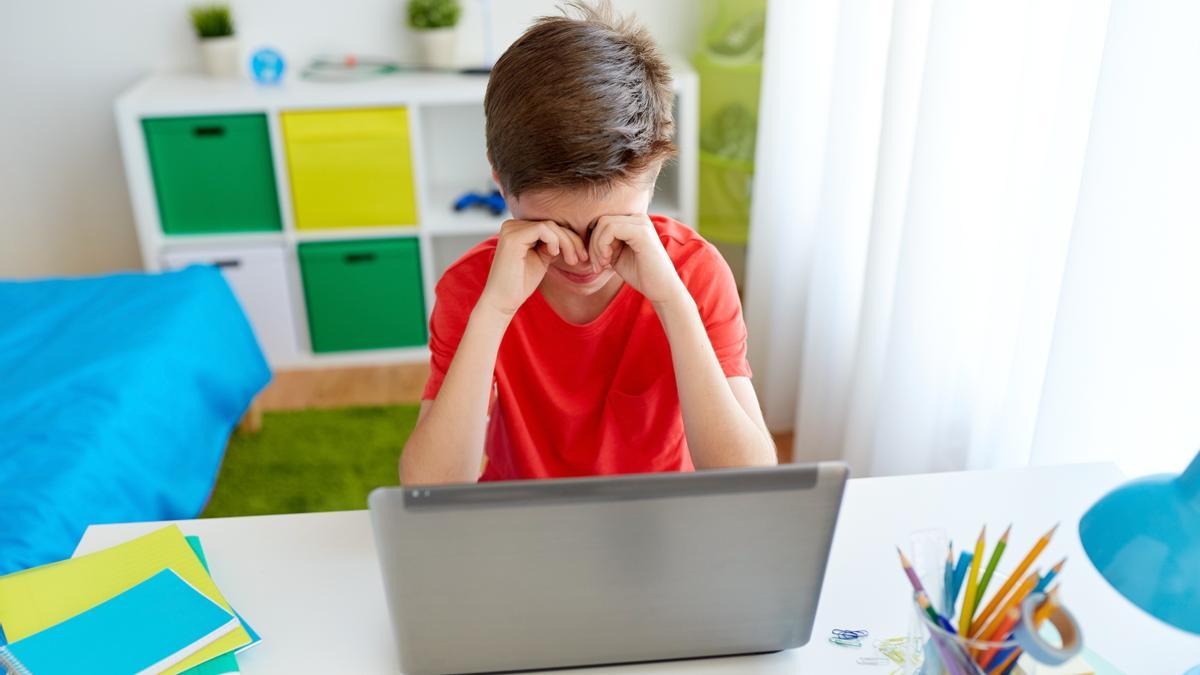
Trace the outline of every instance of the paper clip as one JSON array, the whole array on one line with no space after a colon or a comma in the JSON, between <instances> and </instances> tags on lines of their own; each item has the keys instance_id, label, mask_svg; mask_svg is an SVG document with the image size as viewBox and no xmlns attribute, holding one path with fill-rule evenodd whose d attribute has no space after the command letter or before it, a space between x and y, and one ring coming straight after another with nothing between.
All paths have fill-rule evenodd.
<instances>
[{"instance_id":1,"label":"paper clip","mask_svg":"<svg viewBox=\"0 0 1200 675\"><path fill-rule=\"evenodd\" d=\"M831 636L827 640L832 644L843 647L861 648L863 645L861 641L857 639L845 639Z\"/></svg>"},{"instance_id":2,"label":"paper clip","mask_svg":"<svg viewBox=\"0 0 1200 675\"><path fill-rule=\"evenodd\" d=\"M907 637L895 637L877 641L873 644L877 651L892 662L899 665L905 664L906 660L905 648L909 640Z\"/></svg>"},{"instance_id":3,"label":"paper clip","mask_svg":"<svg viewBox=\"0 0 1200 675\"><path fill-rule=\"evenodd\" d=\"M834 637L842 639L858 639L869 636L869 631L865 629L846 629L836 628L831 631Z\"/></svg>"},{"instance_id":4,"label":"paper clip","mask_svg":"<svg viewBox=\"0 0 1200 675\"><path fill-rule=\"evenodd\" d=\"M894 662L889 658L881 656L874 656L872 657L859 657L856 662L860 665L887 665Z\"/></svg>"}]
</instances>

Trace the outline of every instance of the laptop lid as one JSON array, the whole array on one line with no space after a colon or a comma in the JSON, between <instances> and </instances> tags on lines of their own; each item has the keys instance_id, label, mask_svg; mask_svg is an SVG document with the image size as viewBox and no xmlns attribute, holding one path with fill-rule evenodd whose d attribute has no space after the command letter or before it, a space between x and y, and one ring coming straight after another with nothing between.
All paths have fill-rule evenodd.
<instances>
[{"instance_id":1,"label":"laptop lid","mask_svg":"<svg viewBox=\"0 0 1200 675\"><path fill-rule=\"evenodd\" d=\"M825 463L764 468L407 488L378 488L369 499L377 547L402 666L407 674L519 670L773 651L803 645L809 638L847 472L843 463Z\"/></svg>"}]
</instances>

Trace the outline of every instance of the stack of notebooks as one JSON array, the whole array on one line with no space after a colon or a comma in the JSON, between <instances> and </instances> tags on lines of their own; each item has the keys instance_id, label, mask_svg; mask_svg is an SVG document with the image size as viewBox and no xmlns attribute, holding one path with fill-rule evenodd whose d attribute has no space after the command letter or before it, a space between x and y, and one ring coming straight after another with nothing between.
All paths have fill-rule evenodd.
<instances>
[{"instance_id":1,"label":"stack of notebooks","mask_svg":"<svg viewBox=\"0 0 1200 675\"><path fill-rule=\"evenodd\" d=\"M176 526L168 526L126 543L81 557L54 563L0 577L0 671L21 675L164 673L170 674L213 675L239 672L235 654L259 642L259 637L225 599L210 576L198 537L185 537Z\"/></svg>"}]
</instances>

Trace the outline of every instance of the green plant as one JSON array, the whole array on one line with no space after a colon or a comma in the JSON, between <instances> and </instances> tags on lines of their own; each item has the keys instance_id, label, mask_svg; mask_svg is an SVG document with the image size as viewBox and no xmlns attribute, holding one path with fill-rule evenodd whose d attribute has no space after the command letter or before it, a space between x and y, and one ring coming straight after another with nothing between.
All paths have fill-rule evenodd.
<instances>
[{"instance_id":1,"label":"green plant","mask_svg":"<svg viewBox=\"0 0 1200 675\"><path fill-rule=\"evenodd\" d=\"M190 9L192 22L198 36L202 39L232 36L235 33L229 7L225 4L196 5Z\"/></svg>"},{"instance_id":2,"label":"green plant","mask_svg":"<svg viewBox=\"0 0 1200 675\"><path fill-rule=\"evenodd\" d=\"M410 0L407 7L409 24L412 28L421 30L455 27L459 19L461 8L458 0Z\"/></svg>"}]
</instances>

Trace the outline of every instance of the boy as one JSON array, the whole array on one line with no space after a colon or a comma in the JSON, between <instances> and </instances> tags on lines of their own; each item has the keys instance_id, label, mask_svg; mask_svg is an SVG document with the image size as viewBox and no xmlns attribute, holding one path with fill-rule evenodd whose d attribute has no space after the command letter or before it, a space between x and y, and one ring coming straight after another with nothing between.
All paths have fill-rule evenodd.
<instances>
[{"instance_id":1,"label":"boy","mask_svg":"<svg viewBox=\"0 0 1200 675\"><path fill-rule=\"evenodd\" d=\"M646 32L631 21L613 18L610 8L575 4L580 18L548 17L539 20L503 54L492 71L485 98L487 154L513 216L496 236L474 247L448 269L438 284L430 328L431 370L415 428L401 455L401 482L405 485L643 472L775 464L775 450L751 384L740 304L730 270L713 246L689 228L667 218L646 215L660 166L674 153L670 73Z\"/></svg>"}]
</instances>

